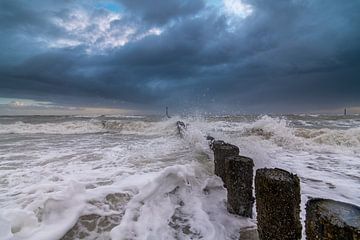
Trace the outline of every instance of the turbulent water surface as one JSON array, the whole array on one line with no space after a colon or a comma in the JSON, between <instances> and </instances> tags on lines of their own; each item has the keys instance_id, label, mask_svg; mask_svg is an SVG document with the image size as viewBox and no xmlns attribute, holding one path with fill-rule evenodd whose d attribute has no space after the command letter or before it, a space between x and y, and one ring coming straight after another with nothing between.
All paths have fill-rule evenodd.
<instances>
[{"instance_id":1,"label":"turbulent water surface","mask_svg":"<svg viewBox=\"0 0 360 240\"><path fill-rule=\"evenodd\" d=\"M304 219L304 204L309 197L325 197L360 205L360 116L347 116L290 115L286 116L259 116L171 118L132 116L125 117L105 116L98 117L50 116L0 117L0 239L155 239L239 239L239 228L253 227L256 221L242 218L226 213L226 192L219 178L213 175L213 157L204 136L209 135L239 146L241 154L254 159L256 168L269 167L279 167L298 174L301 180L302 202L302 219ZM175 124L178 119L188 123L188 131L183 138L178 137Z\"/></svg>"}]
</instances>

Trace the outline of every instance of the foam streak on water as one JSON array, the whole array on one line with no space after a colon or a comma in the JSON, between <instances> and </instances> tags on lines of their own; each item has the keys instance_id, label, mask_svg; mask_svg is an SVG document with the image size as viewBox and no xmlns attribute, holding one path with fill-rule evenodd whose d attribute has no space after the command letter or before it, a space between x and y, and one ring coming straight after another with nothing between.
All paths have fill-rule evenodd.
<instances>
[{"instance_id":1,"label":"foam streak on water","mask_svg":"<svg viewBox=\"0 0 360 240\"><path fill-rule=\"evenodd\" d=\"M209 134L217 139L221 139L239 146L240 154L254 158L256 168L269 167L279 167L298 174L301 180L302 202L302 218L304 219L304 204L309 197L325 197L360 205L360 116L286 116L259 116L175 118L165 120L157 117L120 116L82 117L42 117L38 116L20 117L0 117L0 239L151 239L239 239L239 228L254 227L255 220L245 219L226 213L226 192L220 179L213 175L213 156L204 137ZM182 139L176 134L176 120L181 120L189 124L187 135Z\"/></svg>"}]
</instances>

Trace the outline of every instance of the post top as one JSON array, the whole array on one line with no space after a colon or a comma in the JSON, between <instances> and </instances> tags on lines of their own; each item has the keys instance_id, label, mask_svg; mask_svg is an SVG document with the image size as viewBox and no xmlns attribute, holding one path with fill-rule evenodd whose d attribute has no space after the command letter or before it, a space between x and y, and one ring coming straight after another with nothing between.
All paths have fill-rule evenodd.
<instances>
[{"instance_id":1,"label":"post top","mask_svg":"<svg viewBox=\"0 0 360 240\"><path fill-rule=\"evenodd\" d=\"M285 170L277 168L261 168L263 169L259 169L256 171L257 175L262 175L270 179L278 181L289 181L289 182L294 180L294 177L295 175Z\"/></svg>"},{"instance_id":2,"label":"post top","mask_svg":"<svg viewBox=\"0 0 360 240\"><path fill-rule=\"evenodd\" d=\"M220 146L220 148L225 149L238 149L238 147L234 145L226 143L226 144Z\"/></svg>"},{"instance_id":3,"label":"post top","mask_svg":"<svg viewBox=\"0 0 360 240\"><path fill-rule=\"evenodd\" d=\"M230 156L225 159L227 160L240 162L249 163L253 165L254 165L254 163L252 159L251 158L239 155L233 155L235 156Z\"/></svg>"},{"instance_id":4,"label":"post top","mask_svg":"<svg viewBox=\"0 0 360 240\"><path fill-rule=\"evenodd\" d=\"M239 152L239 148L236 146L225 142L221 140L216 140L212 142L211 145L210 144L212 150L214 151L218 149L224 150L227 151L235 150L235 151Z\"/></svg>"}]
</instances>

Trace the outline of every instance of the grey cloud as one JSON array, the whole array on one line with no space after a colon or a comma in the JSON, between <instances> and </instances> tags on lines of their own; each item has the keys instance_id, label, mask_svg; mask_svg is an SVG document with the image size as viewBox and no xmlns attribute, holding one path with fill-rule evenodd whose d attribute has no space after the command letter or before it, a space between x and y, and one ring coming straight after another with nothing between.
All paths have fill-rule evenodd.
<instances>
[{"instance_id":1,"label":"grey cloud","mask_svg":"<svg viewBox=\"0 0 360 240\"><path fill-rule=\"evenodd\" d=\"M161 24L165 26L161 35L150 35L139 40L132 41L123 46L98 55L87 55L85 46L46 51L33 56L20 64L0 67L0 94L8 96L21 95L31 96L40 100L50 100L63 104L91 105L95 103L114 106L125 103L129 105L133 104L147 108L158 108L164 104L180 109L197 107L210 110L245 111L285 111L321 109L360 104L360 75L358 71L360 67L360 17L357 13L360 9L360 3L356 1L284 1L248 0L254 9L254 14L245 19L235 19L215 9L201 10L203 5L188 7L196 3L185 2L183 6L177 1L169 1L162 14L158 14L159 6L149 6L149 2L121 2L133 12L122 19L112 22L111 28L120 29L128 24L142 25L141 21L130 17L134 14L150 24ZM181 16L181 20L168 25L166 23ZM149 29L147 24L142 31Z\"/></svg>"},{"instance_id":2,"label":"grey cloud","mask_svg":"<svg viewBox=\"0 0 360 240\"><path fill-rule=\"evenodd\" d=\"M151 1L143 0L134 1L132 0L120 0L118 1L137 16L146 21L153 24L164 24L173 19L189 16L198 13L205 5L202 0L166 0L168 1L156 0Z\"/></svg>"}]
</instances>

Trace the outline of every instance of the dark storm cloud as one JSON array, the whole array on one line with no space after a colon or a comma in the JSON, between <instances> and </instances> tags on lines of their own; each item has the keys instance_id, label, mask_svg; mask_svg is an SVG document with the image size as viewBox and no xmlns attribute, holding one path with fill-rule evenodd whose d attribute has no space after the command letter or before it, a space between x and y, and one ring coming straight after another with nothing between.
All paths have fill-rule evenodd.
<instances>
[{"instance_id":1,"label":"dark storm cloud","mask_svg":"<svg viewBox=\"0 0 360 240\"><path fill-rule=\"evenodd\" d=\"M16 91L25 94L45 95L46 98L37 98L37 100L52 100L66 105L67 98L62 97L64 96L84 98L89 102L89 98L96 98L96 101L100 99L108 103L114 98L118 103L123 100L131 102L146 102L151 96L153 101L157 95L152 96L148 92L142 92L142 88L136 86L136 83L132 84L131 79L126 78L122 80L116 77L116 81L113 81L113 74L123 75L124 74L129 75L128 70L118 67L116 71L107 69L107 66L98 66L99 62L92 62L95 61L84 54L77 53L74 49L70 52L64 51L58 51L44 54L31 58L20 65L6 69L4 76L6 81L1 82L1 88ZM98 61L103 57L98 56ZM95 102L90 102L91 105Z\"/></svg>"},{"instance_id":2,"label":"dark storm cloud","mask_svg":"<svg viewBox=\"0 0 360 240\"><path fill-rule=\"evenodd\" d=\"M0 54L0 95L18 97L27 96L39 100L48 100L63 104L91 105L95 103L109 105L136 104L150 108L168 104L179 109L193 107L215 110L238 111L288 111L333 108L345 105L360 105L360 99L360 43L360 1L285 1L249 0L244 2L252 6L253 14L243 20L224 11L206 6L200 1L160 1L155 4L148 1L119 1L125 8L122 18L110 21L110 32L96 38L96 42L88 44L81 36L94 37L102 26L94 24L82 29L79 35L74 36L55 25L51 17L70 21L78 16L70 13L74 2L53 8L43 6L40 12L36 8L24 7L17 1L2 1L0 13L1 24L7 27L1 29L2 42L10 42L27 24L30 29L41 28L39 34L52 40L58 37L80 41L79 45L54 49L40 46L28 49L30 53L24 57L12 52L17 59L17 64L6 63L5 58L9 55ZM131 27L141 29L128 35L126 44L91 54L87 53L91 45L104 46L107 40L105 36L112 34L117 39ZM26 42L31 43L38 35L32 31L21 38L21 51L26 50ZM107 11L91 9L91 19L110 16ZM160 35L144 35L154 27L163 26ZM34 13L45 12L40 21Z\"/></svg>"},{"instance_id":3,"label":"dark storm cloud","mask_svg":"<svg viewBox=\"0 0 360 240\"><path fill-rule=\"evenodd\" d=\"M41 21L41 16L34 14L34 12L28 9L19 2L13 1L1 1L0 4L0 26L2 30L7 29L12 29L20 26L20 27L24 26L28 23L28 26L37 26Z\"/></svg>"},{"instance_id":4,"label":"dark storm cloud","mask_svg":"<svg viewBox=\"0 0 360 240\"><path fill-rule=\"evenodd\" d=\"M2 33L13 34L30 34L37 37L41 36L48 37L58 36L65 33L60 29L51 21L51 17L57 12L62 13L67 7L58 4L58 2L51 0L42 3L42 1L37 0L29 1L21 0L15 1L5 0L0 2L0 26L2 37L6 37ZM57 10L55 11L51 8L57 8ZM71 4L66 6L71 7Z\"/></svg>"}]
</instances>

